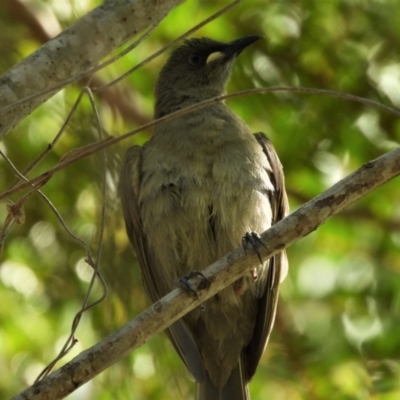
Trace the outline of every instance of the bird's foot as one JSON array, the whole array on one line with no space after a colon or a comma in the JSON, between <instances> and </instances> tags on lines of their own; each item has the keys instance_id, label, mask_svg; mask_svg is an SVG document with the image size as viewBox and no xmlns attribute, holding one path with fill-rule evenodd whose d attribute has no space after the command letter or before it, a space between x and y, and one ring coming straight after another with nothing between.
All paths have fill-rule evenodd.
<instances>
[{"instance_id":1,"label":"bird's foot","mask_svg":"<svg viewBox=\"0 0 400 400\"><path fill-rule=\"evenodd\" d=\"M191 295L196 296L200 302L200 298L197 292L201 290L207 289L211 286L212 280L208 278L202 273L198 271L191 271L189 274L183 277L178 280L177 285Z\"/></svg>"},{"instance_id":2,"label":"bird's foot","mask_svg":"<svg viewBox=\"0 0 400 400\"><path fill-rule=\"evenodd\" d=\"M248 249L250 249L255 251L259 259L261 264L263 264L263 261L260 254L257 248L261 245L266 248L268 248L266 246L261 239L261 236L256 232L246 232L245 236L242 239L242 245L245 252L246 254ZM256 280L258 279L257 272L254 268L251 272L251 273L254 279Z\"/></svg>"}]
</instances>

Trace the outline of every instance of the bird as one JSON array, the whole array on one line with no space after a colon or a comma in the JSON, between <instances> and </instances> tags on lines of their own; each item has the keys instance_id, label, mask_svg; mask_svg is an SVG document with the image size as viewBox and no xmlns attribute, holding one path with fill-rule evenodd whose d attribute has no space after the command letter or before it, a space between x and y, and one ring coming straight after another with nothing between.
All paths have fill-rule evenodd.
<instances>
[{"instance_id":1,"label":"bird","mask_svg":"<svg viewBox=\"0 0 400 400\"><path fill-rule=\"evenodd\" d=\"M151 301L155 302L175 288L177 280L193 271L200 271L243 244L243 238L256 248L258 239L257 232L262 232L285 217L289 211L282 166L270 139L261 132L253 134L248 125L223 102L217 102L155 126L149 141L142 146L136 145L128 149L122 164L119 186L119 192L127 234L139 261L144 288ZM254 375L269 338L275 318L280 283L286 275L288 266L286 252L282 251L268 260L261 262L259 266L205 302L204 307L198 307L169 327L167 334L175 349L196 381L196 400L249 400L250 396L247 384ZM263 36L249 35L227 43L207 38L190 38L172 52L156 81L154 115L156 119L224 93L235 60L244 49Z\"/></svg>"}]
</instances>

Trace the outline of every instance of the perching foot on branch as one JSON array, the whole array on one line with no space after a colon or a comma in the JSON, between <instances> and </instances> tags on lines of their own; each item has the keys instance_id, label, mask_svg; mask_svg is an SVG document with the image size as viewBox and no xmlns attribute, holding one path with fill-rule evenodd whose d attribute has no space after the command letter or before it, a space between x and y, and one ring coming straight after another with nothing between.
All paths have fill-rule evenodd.
<instances>
[{"instance_id":1,"label":"perching foot on branch","mask_svg":"<svg viewBox=\"0 0 400 400\"><path fill-rule=\"evenodd\" d=\"M261 245L266 248L268 248L266 246L261 239L261 236L256 232L246 232L245 236L243 236L242 241L242 245L245 252L246 254L249 249L255 251L259 259L261 264L263 264L263 261L260 254L257 248ZM254 278L257 279L257 277Z\"/></svg>"},{"instance_id":2,"label":"perching foot on branch","mask_svg":"<svg viewBox=\"0 0 400 400\"><path fill-rule=\"evenodd\" d=\"M177 285L184 290L190 295L194 295L200 300L198 293L198 291L203 290L209 288L212 282L209 278L205 277L204 274L198 271L192 271L187 275L183 277L178 280ZM194 281L193 278L198 278Z\"/></svg>"}]
</instances>

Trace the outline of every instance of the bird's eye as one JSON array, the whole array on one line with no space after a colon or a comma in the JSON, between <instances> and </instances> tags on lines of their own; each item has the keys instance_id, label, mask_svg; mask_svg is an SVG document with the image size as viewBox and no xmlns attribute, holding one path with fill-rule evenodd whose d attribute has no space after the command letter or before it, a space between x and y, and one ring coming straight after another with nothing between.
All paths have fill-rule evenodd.
<instances>
[{"instance_id":1,"label":"bird's eye","mask_svg":"<svg viewBox=\"0 0 400 400\"><path fill-rule=\"evenodd\" d=\"M198 53L194 53L190 55L188 60L191 64L196 65L198 65L200 63L201 59L200 55Z\"/></svg>"}]
</instances>

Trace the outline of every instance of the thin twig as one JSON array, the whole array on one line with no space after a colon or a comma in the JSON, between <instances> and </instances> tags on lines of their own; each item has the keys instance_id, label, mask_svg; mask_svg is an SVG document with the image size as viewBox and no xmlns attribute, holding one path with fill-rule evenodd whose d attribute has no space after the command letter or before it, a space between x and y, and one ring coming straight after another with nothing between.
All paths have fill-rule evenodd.
<instances>
[{"instance_id":1,"label":"thin twig","mask_svg":"<svg viewBox=\"0 0 400 400\"><path fill-rule=\"evenodd\" d=\"M302 87L270 87L268 88L256 88L219 96L212 98L180 110L148 123L136 129L126 133L118 137L109 137L100 141L71 151L62 158L59 164L46 172L28 181L8 190L0 195L0 200L4 199L17 192L33 184L38 184L42 185L58 171L94 153L117 143L133 135L186 114L218 102L252 94L279 92L287 92L323 95L340 98L345 100L358 102L371 107L385 111L400 118L400 111L392 107L381 104L372 100L344 93L333 91Z\"/></svg>"},{"instance_id":2,"label":"thin twig","mask_svg":"<svg viewBox=\"0 0 400 400\"><path fill-rule=\"evenodd\" d=\"M91 253L89 245L82 239L77 236L71 231L62 217L50 199L41 191L37 190L38 194L41 196L51 209L69 236L84 247L87 259L87 263L92 266L94 272L83 301L82 307L75 316L73 320L70 333L64 345L57 356L46 367L38 376L35 381L36 382L48 375L56 363L66 355L77 342L75 335L75 333L82 315L86 310L93 307L102 301L103 301L107 294L107 287L104 279L98 268L96 268ZM98 277L101 283L103 289L103 293L101 297L91 304L87 305L90 294L96 277ZM27 182L27 178L22 174L21 174L9 158L4 153L0 151L0 155L4 158L18 178ZM18 206L21 207L23 202ZM28 200L26 197L24 201Z\"/></svg>"},{"instance_id":3,"label":"thin twig","mask_svg":"<svg viewBox=\"0 0 400 400\"><path fill-rule=\"evenodd\" d=\"M86 91L82 90L81 91L77 98L72 108L60 129L52 141L43 152L23 173L24 177L30 172L49 154L54 148L56 144L61 137L69 123L72 117L75 113Z\"/></svg>"},{"instance_id":4,"label":"thin twig","mask_svg":"<svg viewBox=\"0 0 400 400\"><path fill-rule=\"evenodd\" d=\"M97 88L92 88L93 91L97 93L119 82L131 74L138 69L142 67L163 53L167 50L172 47L178 42L186 38L213 20L217 19L220 16L228 11L243 0L236 0L230 4L217 12L200 23L177 38L170 42L159 50L143 61L138 64L116 79L112 81L107 84Z\"/></svg>"},{"instance_id":5,"label":"thin twig","mask_svg":"<svg viewBox=\"0 0 400 400\"><path fill-rule=\"evenodd\" d=\"M97 247L95 260L93 260L90 251L87 253L88 257L86 263L92 267L93 271L88 287L85 294L81 308L76 314L73 319L70 334L59 353L45 368L38 376L35 381L36 382L46 377L51 371L59 360L63 358L72 348L77 342L75 334L82 316L84 312L100 303L106 298L108 290L106 283L100 271L100 257L104 234L105 206L105 170L106 166L105 149L100 152L101 167L102 171L102 187L101 191L102 195L99 237ZM103 128L97 108L90 88L86 87L81 91L88 95L97 123L100 139L103 139ZM89 304L88 303L97 277L99 278L103 292L99 299Z\"/></svg>"}]
</instances>

